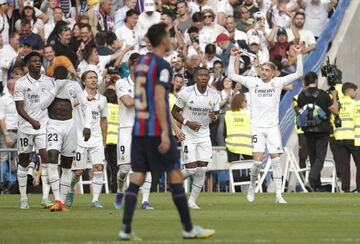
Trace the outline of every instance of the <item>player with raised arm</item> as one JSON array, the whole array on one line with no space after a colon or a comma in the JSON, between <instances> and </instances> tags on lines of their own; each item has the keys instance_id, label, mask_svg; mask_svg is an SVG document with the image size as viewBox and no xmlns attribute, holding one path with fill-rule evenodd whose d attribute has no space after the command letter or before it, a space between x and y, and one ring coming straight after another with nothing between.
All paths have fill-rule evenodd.
<instances>
[{"instance_id":1,"label":"player with raised arm","mask_svg":"<svg viewBox=\"0 0 360 244\"><path fill-rule=\"evenodd\" d=\"M130 157L131 151L131 146L132 130L134 123L134 107L135 103L134 96L134 72L135 72L133 64L130 68L130 74L128 78L121 79L116 82L116 91L119 103L119 124L117 152L117 163L119 167L117 175L117 182L118 184L116 196L114 203L114 208L120 210L124 194L124 188L127 177L131 168L131 161ZM151 188L151 173L147 172L144 184L143 183L142 190L143 195L142 204L142 208L146 210L151 210L154 208L149 205L149 195ZM138 58L134 60L134 62L138 60Z\"/></svg>"},{"instance_id":2,"label":"player with raised arm","mask_svg":"<svg viewBox=\"0 0 360 244\"><path fill-rule=\"evenodd\" d=\"M270 155L273 172L273 178L276 189L276 203L284 204L288 203L284 199L281 192L282 180L282 170L280 162L280 155L283 151L279 123L279 107L281 91L286 86L300 78L303 74L303 67L301 51L301 46L296 46L297 58L297 67L295 73L282 77L274 77L274 73L276 69L275 65L270 62L265 63L261 65L261 70L260 77L249 77L235 74L235 60L239 54L236 49L231 50L231 55L229 65L228 74L230 79L240 83L249 89L250 97L250 120L253 143L253 157L254 163L250 173L251 183L247 195L247 200L252 203L255 199L255 184L263 159L266 146Z\"/></svg>"},{"instance_id":3,"label":"player with raised arm","mask_svg":"<svg viewBox=\"0 0 360 244\"><path fill-rule=\"evenodd\" d=\"M69 190L72 177L71 169L77 146L76 141L76 129L73 118L73 109L76 104L80 102L82 108L86 114L85 127L83 134L86 140L90 138L90 132L91 110L88 102L79 84L75 81L67 80L68 72L64 66L57 66L54 71L54 85L52 91L43 98L40 105L42 110L47 109L49 118L47 125L47 162L50 185L55 198L54 205L50 207L50 211L61 211L66 209L64 203ZM61 177L59 180L58 165L59 154L60 156Z\"/></svg>"},{"instance_id":4,"label":"player with raised arm","mask_svg":"<svg viewBox=\"0 0 360 244\"><path fill-rule=\"evenodd\" d=\"M192 224L186 197L183 185L183 177L179 168L179 157L175 140L172 136L171 120L170 119L168 95L171 83L172 75L172 70L170 64L163 59L164 55L171 49L170 34L168 33L164 24L160 23L151 26L147 32L147 36L153 48L152 52L142 56L135 66L135 121L133 129L131 159L133 173L131 177L130 184L125 193L125 204L122 225L119 235L120 240L141 240L132 231L131 224L136 205L139 188L144 183L146 172L151 171L153 176L156 177L166 170L169 181L173 200L178 210L183 227L182 236L187 239L194 238L206 238L214 235L215 231L210 229L204 229L198 226L193 226Z\"/></svg>"},{"instance_id":5,"label":"player with raised arm","mask_svg":"<svg viewBox=\"0 0 360 244\"><path fill-rule=\"evenodd\" d=\"M47 118L46 111L42 111L40 108L40 102L44 95L48 94L53 84L52 79L40 73L42 61L41 55L37 52L31 52L23 59L28 69L28 73L16 81L14 93L14 99L16 106L17 113L19 114L18 121L18 142L19 162L17 172L18 181L21 200L20 209L29 209L28 199L26 194L27 186L27 171L30 161L30 154L35 146L39 151L41 159L42 174L47 175L47 170L44 164L46 161L46 126ZM42 205L48 205L48 199L43 199Z\"/></svg>"},{"instance_id":6,"label":"player with raised arm","mask_svg":"<svg viewBox=\"0 0 360 244\"><path fill-rule=\"evenodd\" d=\"M212 157L212 146L210 136L209 121L217 121L220 107L219 104L219 95L215 89L208 87L208 81L210 77L209 72L206 68L198 68L194 74L196 84L183 89L179 92L174 106L172 110L172 114L175 119L183 125L182 130L185 135L185 140L182 141L182 162L185 166L182 173L185 179L193 175L193 180L191 194L188 203L189 207L193 209L199 209L199 206L195 203L197 198L202 189L205 179L205 175L207 170L207 166Z\"/></svg>"},{"instance_id":7,"label":"player with raised arm","mask_svg":"<svg viewBox=\"0 0 360 244\"><path fill-rule=\"evenodd\" d=\"M77 147L75 160L72 169L73 171L71 183L71 188L66 198L65 202L67 206L72 207L74 196L74 187L87 167L87 162L90 161L93 170L92 189L93 198L92 199L92 206L95 208L103 208L99 200L100 192L101 194L104 178L103 170L105 163L105 156L104 151L106 144L106 140L108 121L107 123L108 106L106 97L97 92L97 87L98 77L95 71L90 70L84 72L81 76L81 83L84 88L82 92L87 99L89 104L92 116L91 115L90 124L91 136L89 140L81 139L81 133L83 129L84 122L84 113L81 109L77 108L75 118L77 118L77 131L78 135L77 140Z\"/></svg>"}]
</instances>

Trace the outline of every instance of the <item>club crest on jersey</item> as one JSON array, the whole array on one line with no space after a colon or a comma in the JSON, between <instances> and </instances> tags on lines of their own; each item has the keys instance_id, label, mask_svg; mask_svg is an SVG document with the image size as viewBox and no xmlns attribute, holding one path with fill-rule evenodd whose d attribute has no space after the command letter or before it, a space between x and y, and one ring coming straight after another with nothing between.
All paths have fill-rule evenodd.
<instances>
[{"instance_id":1,"label":"club crest on jersey","mask_svg":"<svg viewBox=\"0 0 360 244\"><path fill-rule=\"evenodd\" d=\"M163 69L160 73L159 80L162 82L167 83L169 80L170 74L168 70L167 69Z\"/></svg>"},{"instance_id":2,"label":"club crest on jersey","mask_svg":"<svg viewBox=\"0 0 360 244\"><path fill-rule=\"evenodd\" d=\"M71 89L69 91L69 95L74 98L75 96L75 91Z\"/></svg>"},{"instance_id":3,"label":"club crest on jersey","mask_svg":"<svg viewBox=\"0 0 360 244\"><path fill-rule=\"evenodd\" d=\"M275 84L272 82L269 84L274 88L275 88Z\"/></svg>"},{"instance_id":4,"label":"club crest on jersey","mask_svg":"<svg viewBox=\"0 0 360 244\"><path fill-rule=\"evenodd\" d=\"M46 88L42 88L41 92L44 94L46 93Z\"/></svg>"},{"instance_id":5,"label":"club crest on jersey","mask_svg":"<svg viewBox=\"0 0 360 244\"><path fill-rule=\"evenodd\" d=\"M101 111L102 109L101 105L99 103L98 108L98 110Z\"/></svg>"}]
</instances>

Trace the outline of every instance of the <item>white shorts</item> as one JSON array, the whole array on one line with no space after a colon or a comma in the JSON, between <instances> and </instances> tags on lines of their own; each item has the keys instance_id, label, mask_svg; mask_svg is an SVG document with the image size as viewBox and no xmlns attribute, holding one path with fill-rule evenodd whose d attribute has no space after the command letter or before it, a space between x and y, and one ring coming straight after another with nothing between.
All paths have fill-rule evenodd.
<instances>
[{"instance_id":1,"label":"white shorts","mask_svg":"<svg viewBox=\"0 0 360 244\"><path fill-rule=\"evenodd\" d=\"M279 125L275 127L265 128L257 127L251 128L252 134L253 148L253 152L265 152L266 146L269 153L282 153L283 151L281 136Z\"/></svg>"},{"instance_id":2,"label":"white shorts","mask_svg":"<svg viewBox=\"0 0 360 244\"><path fill-rule=\"evenodd\" d=\"M17 139L18 152L19 154L26 153L31 153L34 149L35 146L35 150L45 149L46 147L46 132L39 134L27 134L19 130L18 130L17 134L18 140Z\"/></svg>"},{"instance_id":3,"label":"white shorts","mask_svg":"<svg viewBox=\"0 0 360 244\"><path fill-rule=\"evenodd\" d=\"M104 165L105 161L104 148L102 143L94 147L90 147L88 148L77 145L77 151L75 157L75 159L72 165L72 170L84 169L88 168L87 167L88 160L91 165L94 165L99 164Z\"/></svg>"},{"instance_id":4,"label":"white shorts","mask_svg":"<svg viewBox=\"0 0 360 244\"><path fill-rule=\"evenodd\" d=\"M182 143L182 147L181 160L182 164L185 164L194 162L198 161L209 162L212 160L212 146L210 138L208 140L199 142L194 142L190 140L185 139Z\"/></svg>"},{"instance_id":5,"label":"white shorts","mask_svg":"<svg viewBox=\"0 0 360 244\"><path fill-rule=\"evenodd\" d=\"M130 127L128 128L119 128L119 132L117 150L117 165L126 164L132 163L131 162L131 150L132 132L132 128Z\"/></svg>"},{"instance_id":6,"label":"white shorts","mask_svg":"<svg viewBox=\"0 0 360 244\"><path fill-rule=\"evenodd\" d=\"M77 134L75 125L73 119L63 121L59 120L55 120L49 119L47 125L47 151L52 150L56 150L60 152L60 154L66 157L74 157L76 152L77 144Z\"/></svg>"}]
</instances>

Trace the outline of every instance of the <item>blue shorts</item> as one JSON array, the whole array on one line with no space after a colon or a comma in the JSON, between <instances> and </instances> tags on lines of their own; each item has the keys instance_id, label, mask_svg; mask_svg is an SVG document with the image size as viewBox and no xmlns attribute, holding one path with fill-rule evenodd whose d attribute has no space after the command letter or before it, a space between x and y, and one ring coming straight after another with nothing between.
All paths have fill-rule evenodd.
<instances>
[{"instance_id":1,"label":"blue shorts","mask_svg":"<svg viewBox=\"0 0 360 244\"><path fill-rule=\"evenodd\" d=\"M158 176L165 171L169 172L175 169L180 169L180 158L179 152L177 148L175 139L170 135L170 140L171 144L168 153L162 154L158 151L158 147L161 142L161 137L153 137L147 136L143 137L139 136L132 136L131 155L131 164L133 172L141 172L145 173L151 171L153 177Z\"/></svg>"}]
</instances>

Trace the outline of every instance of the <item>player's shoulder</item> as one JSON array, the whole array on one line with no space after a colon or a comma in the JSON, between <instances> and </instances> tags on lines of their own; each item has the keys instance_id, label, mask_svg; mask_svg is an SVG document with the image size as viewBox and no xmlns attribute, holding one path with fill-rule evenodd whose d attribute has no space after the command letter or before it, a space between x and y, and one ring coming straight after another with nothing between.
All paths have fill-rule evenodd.
<instances>
[{"instance_id":1,"label":"player's shoulder","mask_svg":"<svg viewBox=\"0 0 360 244\"><path fill-rule=\"evenodd\" d=\"M219 92L215 89L211 87L206 88L208 89L208 94L210 94L212 96L219 96Z\"/></svg>"},{"instance_id":2,"label":"player's shoulder","mask_svg":"<svg viewBox=\"0 0 360 244\"><path fill-rule=\"evenodd\" d=\"M41 81L49 82L53 82L54 79L53 78L43 74L41 74L41 79L40 77Z\"/></svg>"},{"instance_id":3,"label":"player's shoulder","mask_svg":"<svg viewBox=\"0 0 360 244\"><path fill-rule=\"evenodd\" d=\"M195 86L193 85L189 86L188 86L181 89L178 93L180 95L186 95L184 94L188 95L193 93L195 88Z\"/></svg>"}]
</instances>

